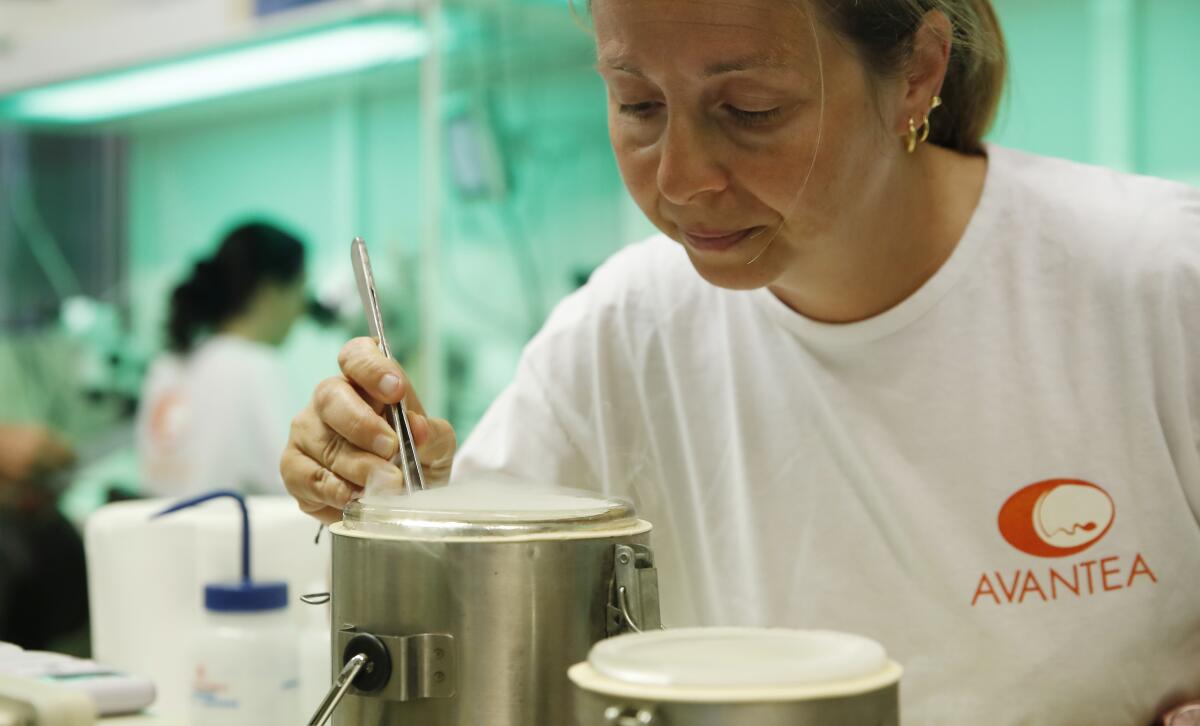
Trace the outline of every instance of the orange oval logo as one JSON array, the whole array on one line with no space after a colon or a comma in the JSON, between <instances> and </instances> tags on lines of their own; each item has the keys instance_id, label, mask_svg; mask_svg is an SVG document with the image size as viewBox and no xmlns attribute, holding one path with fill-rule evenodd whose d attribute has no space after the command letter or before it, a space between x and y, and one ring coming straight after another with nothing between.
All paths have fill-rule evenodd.
<instances>
[{"instance_id":1,"label":"orange oval logo","mask_svg":"<svg viewBox=\"0 0 1200 726\"><path fill-rule=\"evenodd\" d=\"M1014 493L1001 508L998 520L999 529L1005 540L1020 551L1039 557L1063 557L1083 551L1101 539L1111 527L1115 517L1115 506L1112 499L1104 489L1087 481L1066 479L1054 479L1031 484Z\"/></svg>"}]
</instances>

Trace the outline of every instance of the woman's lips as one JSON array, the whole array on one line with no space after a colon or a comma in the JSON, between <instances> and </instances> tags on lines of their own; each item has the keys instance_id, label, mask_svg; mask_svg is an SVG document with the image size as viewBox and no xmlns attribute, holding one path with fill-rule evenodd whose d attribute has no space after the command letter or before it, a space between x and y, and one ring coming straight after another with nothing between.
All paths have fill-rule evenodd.
<instances>
[{"instance_id":1,"label":"woman's lips","mask_svg":"<svg viewBox=\"0 0 1200 726\"><path fill-rule=\"evenodd\" d=\"M716 252L728 250L743 240L759 231L762 227L753 227L731 232L690 231L682 229L682 233L688 245L698 250Z\"/></svg>"}]
</instances>

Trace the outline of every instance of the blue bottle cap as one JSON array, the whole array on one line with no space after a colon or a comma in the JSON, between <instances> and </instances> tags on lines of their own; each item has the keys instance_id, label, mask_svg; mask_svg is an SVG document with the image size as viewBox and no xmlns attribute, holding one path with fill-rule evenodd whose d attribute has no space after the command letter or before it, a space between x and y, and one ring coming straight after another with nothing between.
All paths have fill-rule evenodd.
<instances>
[{"instance_id":1,"label":"blue bottle cap","mask_svg":"<svg viewBox=\"0 0 1200 726\"><path fill-rule=\"evenodd\" d=\"M209 584L205 586L205 609L214 612L254 612L287 608L288 602L288 588L286 582L243 582L237 583Z\"/></svg>"}]
</instances>

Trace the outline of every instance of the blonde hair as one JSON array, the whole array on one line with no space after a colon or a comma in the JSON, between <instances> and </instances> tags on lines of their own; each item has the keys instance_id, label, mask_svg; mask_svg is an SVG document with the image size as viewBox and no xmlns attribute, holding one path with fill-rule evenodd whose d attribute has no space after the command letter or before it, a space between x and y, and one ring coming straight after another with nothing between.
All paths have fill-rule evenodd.
<instances>
[{"instance_id":1,"label":"blonde hair","mask_svg":"<svg viewBox=\"0 0 1200 726\"><path fill-rule=\"evenodd\" d=\"M991 0L811 0L826 12L819 13L822 23L851 43L871 73L877 77L890 78L903 73L913 50L913 40L928 12L940 11L948 17L953 28L952 50L941 94L945 104L931 120L930 142L968 154L982 151L983 137L992 125L1001 99L1007 70L1006 44Z\"/></svg>"}]
</instances>

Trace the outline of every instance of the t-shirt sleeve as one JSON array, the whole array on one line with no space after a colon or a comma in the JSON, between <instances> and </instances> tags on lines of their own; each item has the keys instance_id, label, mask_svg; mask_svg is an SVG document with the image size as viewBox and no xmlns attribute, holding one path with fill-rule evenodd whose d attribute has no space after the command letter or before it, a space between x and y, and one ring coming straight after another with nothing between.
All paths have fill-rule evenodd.
<instances>
[{"instance_id":1,"label":"t-shirt sleeve","mask_svg":"<svg viewBox=\"0 0 1200 726\"><path fill-rule=\"evenodd\" d=\"M592 295L582 290L557 308L544 328L524 350L513 380L492 404L459 451L452 472L453 483L499 474L530 483L556 485L597 490L600 483L580 441L579 414L591 407L595 360L588 355L586 346L579 344L591 322L587 310Z\"/></svg>"},{"instance_id":2,"label":"t-shirt sleeve","mask_svg":"<svg viewBox=\"0 0 1200 726\"><path fill-rule=\"evenodd\" d=\"M530 483L551 484L590 489L598 489L598 483L578 444L561 422L534 362L527 353L522 360L515 378L491 405L458 453L452 472L452 483L500 474Z\"/></svg>"},{"instance_id":3,"label":"t-shirt sleeve","mask_svg":"<svg viewBox=\"0 0 1200 726\"><path fill-rule=\"evenodd\" d=\"M459 452L451 478L454 482L495 473L525 481L578 488L615 496L634 496L633 487L655 461L647 423L653 416L645 409L646 393L641 384L649 350L654 349L662 330L662 311L654 294L673 302L671 271L683 264L688 275L694 274L682 251L664 238L655 238L622 248L595 271L586 285L562 301L523 352L514 380L491 406Z\"/></svg>"},{"instance_id":4,"label":"t-shirt sleeve","mask_svg":"<svg viewBox=\"0 0 1200 726\"><path fill-rule=\"evenodd\" d=\"M1193 443L1200 458L1200 189L1196 189L1184 209L1185 237L1182 281L1179 287L1177 307L1179 311L1185 348L1185 365L1190 383L1190 407L1193 425ZM1195 484L1200 490L1200 480Z\"/></svg>"},{"instance_id":5,"label":"t-shirt sleeve","mask_svg":"<svg viewBox=\"0 0 1200 726\"><path fill-rule=\"evenodd\" d=\"M1176 187L1169 203L1154 213L1148 227L1151 233L1168 243L1164 248L1166 275L1156 284L1161 285L1166 301L1164 308L1166 364L1159 369L1167 372L1158 383L1164 424L1170 429L1176 429L1171 399L1183 400L1185 413L1184 431L1168 435L1177 469L1194 513L1200 520L1200 189Z\"/></svg>"}]
</instances>

